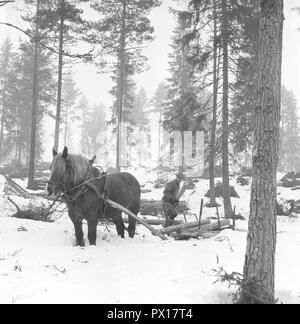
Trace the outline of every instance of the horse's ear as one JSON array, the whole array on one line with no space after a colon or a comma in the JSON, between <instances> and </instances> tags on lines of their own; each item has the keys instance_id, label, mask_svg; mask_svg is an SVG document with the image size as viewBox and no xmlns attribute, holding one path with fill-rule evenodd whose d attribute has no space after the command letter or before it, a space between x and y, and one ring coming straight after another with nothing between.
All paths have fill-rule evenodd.
<instances>
[{"instance_id":1,"label":"horse's ear","mask_svg":"<svg viewBox=\"0 0 300 324\"><path fill-rule=\"evenodd\" d=\"M65 145L62 155L62 156L65 160L68 156L68 149Z\"/></svg>"},{"instance_id":2,"label":"horse's ear","mask_svg":"<svg viewBox=\"0 0 300 324\"><path fill-rule=\"evenodd\" d=\"M91 159L88 161L90 162L88 163L93 164L96 159L96 155Z\"/></svg>"},{"instance_id":3,"label":"horse's ear","mask_svg":"<svg viewBox=\"0 0 300 324\"><path fill-rule=\"evenodd\" d=\"M58 154L56 150L55 149L54 147L52 150L53 157L57 155Z\"/></svg>"}]
</instances>

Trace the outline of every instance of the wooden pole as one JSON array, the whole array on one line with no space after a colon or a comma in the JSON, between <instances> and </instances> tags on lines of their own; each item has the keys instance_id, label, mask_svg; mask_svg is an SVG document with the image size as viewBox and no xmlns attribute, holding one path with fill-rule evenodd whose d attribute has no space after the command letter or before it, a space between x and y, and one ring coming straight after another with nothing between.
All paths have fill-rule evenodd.
<instances>
[{"instance_id":1,"label":"wooden pole","mask_svg":"<svg viewBox=\"0 0 300 324\"><path fill-rule=\"evenodd\" d=\"M235 223L236 219L235 214L236 206L234 206L233 215L233 220L232 229L235 230Z\"/></svg>"},{"instance_id":2,"label":"wooden pole","mask_svg":"<svg viewBox=\"0 0 300 324\"><path fill-rule=\"evenodd\" d=\"M203 199L201 199L201 202L199 216L199 227L198 227L200 231L201 223L202 214L203 206Z\"/></svg>"},{"instance_id":3,"label":"wooden pole","mask_svg":"<svg viewBox=\"0 0 300 324\"><path fill-rule=\"evenodd\" d=\"M126 208L119 204L107 198L105 199L103 195L100 197L103 199L109 204L113 207L120 210L121 211L132 217L142 224L148 229L155 235L160 237L163 240L167 240L169 239L160 232L156 230L147 223L146 221L134 214Z\"/></svg>"},{"instance_id":4,"label":"wooden pole","mask_svg":"<svg viewBox=\"0 0 300 324\"><path fill-rule=\"evenodd\" d=\"M163 225L165 223L165 219L148 219L143 217L143 220L146 222L150 225ZM174 225L178 225L182 224L182 221L178 220L174 220ZM129 221L128 217L123 217L123 219L124 223L128 223Z\"/></svg>"},{"instance_id":5,"label":"wooden pole","mask_svg":"<svg viewBox=\"0 0 300 324\"><path fill-rule=\"evenodd\" d=\"M219 231L221 228L221 226L219 214L218 208L216 205L217 216L219 227Z\"/></svg>"},{"instance_id":6,"label":"wooden pole","mask_svg":"<svg viewBox=\"0 0 300 324\"><path fill-rule=\"evenodd\" d=\"M185 221L186 224L187 222L187 221L185 213L183 214Z\"/></svg>"}]
</instances>

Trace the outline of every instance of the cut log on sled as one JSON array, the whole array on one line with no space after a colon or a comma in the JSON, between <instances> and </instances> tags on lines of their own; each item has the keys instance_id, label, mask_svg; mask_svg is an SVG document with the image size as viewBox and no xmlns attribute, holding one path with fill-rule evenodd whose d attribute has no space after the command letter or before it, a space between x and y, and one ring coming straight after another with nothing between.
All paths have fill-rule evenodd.
<instances>
[{"instance_id":1,"label":"cut log on sled","mask_svg":"<svg viewBox=\"0 0 300 324\"><path fill-rule=\"evenodd\" d=\"M159 231L163 234L166 234L178 231L181 231L185 229L192 228L197 228L199 227L199 223L198 221L196 222L190 222L179 225L170 226L165 228ZM206 225L210 224L210 220L202 220L201 223L201 227L202 229L204 225Z\"/></svg>"},{"instance_id":2,"label":"cut log on sled","mask_svg":"<svg viewBox=\"0 0 300 324\"><path fill-rule=\"evenodd\" d=\"M193 238L198 239L199 237L199 233L187 233L189 232L186 233L174 234L173 237L175 240L187 240Z\"/></svg>"},{"instance_id":3,"label":"cut log on sled","mask_svg":"<svg viewBox=\"0 0 300 324\"><path fill-rule=\"evenodd\" d=\"M148 219L143 217L142 219L148 223L150 225L163 225L165 223L165 219ZM182 221L176 220L175 219L174 224L177 225L182 224ZM123 217L123 219L124 223L128 223L128 217Z\"/></svg>"},{"instance_id":4,"label":"cut log on sled","mask_svg":"<svg viewBox=\"0 0 300 324\"><path fill-rule=\"evenodd\" d=\"M203 225L200 230L196 227L182 230L182 231L172 234L173 238L176 240L187 240L191 238L198 238L200 237L205 238L209 238L215 236L219 234L221 230L229 226L230 225L230 221L226 219L220 221L220 229L219 226L219 222L213 222L209 224Z\"/></svg>"},{"instance_id":5,"label":"cut log on sled","mask_svg":"<svg viewBox=\"0 0 300 324\"><path fill-rule=\"evenodd\" d=\"M163 213L162 202L161 200L149 200L143 199L141 200L140 213L142 215L149 215L156 216ZM188 211L189 209L186 201L179 201L178 206L177 204L177 209L179 213L179 214L183 214L183 213Z\"/></svg>"},{"instance_id":6,"label":"cut log on sled","mask_svg":"<svg viewBox=\"0 0 300 324\"><path fill-rule=\"evenodd\" d=\"M206 238L210 238L215 236L219 234L221 232L219 231L204 231L200 230L200 231L192 233L188 232L184 232L179 234L174 234L173 237L176 240L187 240L193 238L198 239L199 237Z\"/></svg>"},{"instance_id":7,"label":"cut log on sled","mask_svg":"<svg viewBox=\"0 0 300 324\"><path fill-rule=\"evenodd\" d=\"M230 226L230 220L228 219L222 219L224 220L220 220L220 229L219 227L219 223L218 221L212 222L208 224L201 225L200 231L199 232L199 228L196 227L185 229L181 232L188 232L192 233L212 231L226 228L226 227Z\"/></svg>"},{"instance_id":8,"label":"cut log on sled","mask_svg":"<svg viewBox=\"0 0 300 324\"><path fill-rule=\"evenodd\" d=\"M155 235L160 237L163 240L168 240L168 238L158 231L156 230L152 227L145 221L141 218L130 211L126 208L119 204L103 196L101 198L104 200L113 207L123 212L132 217L142 224L148 229Z\"/></svg>"}]
</instances>

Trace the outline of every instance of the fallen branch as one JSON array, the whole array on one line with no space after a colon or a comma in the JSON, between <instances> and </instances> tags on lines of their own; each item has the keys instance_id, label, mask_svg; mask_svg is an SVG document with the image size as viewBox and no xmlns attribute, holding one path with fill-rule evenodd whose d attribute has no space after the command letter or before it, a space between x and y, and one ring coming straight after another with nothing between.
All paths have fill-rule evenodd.
<instances>
[{"instance_id":1,"label":"fallen branch","mask_svg":"<svg viewBox=\"0 0 300 324\"><path fill-rule=\"evenodd\" d=\"M0 174L5 177L5 179L9 185L8 188L6 185L5 189L6 191L10 190L16 194L23 197L24 198L31 199L35 196L24 189L9 177L6 175L2 173Z\"/></svg>"}]
</instances>

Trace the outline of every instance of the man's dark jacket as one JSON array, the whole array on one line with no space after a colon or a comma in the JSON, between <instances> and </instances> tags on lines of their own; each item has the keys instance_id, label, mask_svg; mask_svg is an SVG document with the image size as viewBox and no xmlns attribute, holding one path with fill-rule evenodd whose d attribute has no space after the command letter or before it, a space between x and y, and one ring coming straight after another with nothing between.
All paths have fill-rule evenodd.
<instances>
[{"instance_id":1,"label":"man's dark jacket","mask_svg":"<svg viewBox=\"0 0 300 324\"><path fill-rule=\"evenodd\" d=\"M163 200L172 204L176 204L178 201L176 198L176 196L179 190L180 186L180 185L176 179L167 183L163 192L163 196L162 200Z\"/></svg>"}]
</instances>

